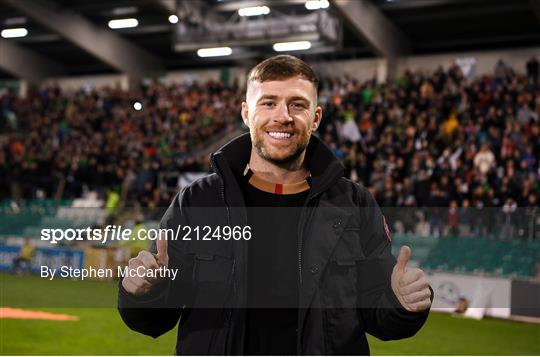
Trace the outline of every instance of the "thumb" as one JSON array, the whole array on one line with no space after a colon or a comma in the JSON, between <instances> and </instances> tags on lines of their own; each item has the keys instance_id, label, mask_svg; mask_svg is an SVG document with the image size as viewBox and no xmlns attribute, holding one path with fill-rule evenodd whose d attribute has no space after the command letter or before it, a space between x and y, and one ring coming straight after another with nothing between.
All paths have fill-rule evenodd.
<instances>
[{"instance_id":1,"label":"thumb","mask_svg":"<svg viewBox=\"0 0 540 357\"><path fill-rule=\"evenodd\" d=\"M400 251L395 268L399 271L404 272L411 255L411 249L407 246L402 246L400 250Z\"/></svg>"},{"instance_id":2,"label":"thumb","mask_svg":"<svg viewBox=\"0 0 540 357\"><path fill-rule=\"evenodd\" d=\"M157 263L163 266L167 266L168 264L168 256L167 247L168 249L167 237L166 233L162 232L160 232L160 234L157 241L156 240L157 254Z\"/></svg>"}]
</instances>

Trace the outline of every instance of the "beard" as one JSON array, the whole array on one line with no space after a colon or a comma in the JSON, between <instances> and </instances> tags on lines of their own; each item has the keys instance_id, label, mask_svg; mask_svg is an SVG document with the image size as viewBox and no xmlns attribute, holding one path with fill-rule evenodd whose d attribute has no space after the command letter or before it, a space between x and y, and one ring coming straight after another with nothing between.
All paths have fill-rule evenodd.
<instances>
[{"instance_id":1,"label":"beard","mask_svg":"<svg viewBox=\"0 0 540 357\"><path fill-rule=\"evenodd\" d=\"M275 148L272 148L270 144L265 140L266 130L260 129L256 129L250 132L253 143L253 145L257 153L262 159L278 166L283 167L296 166L298 160L305 151L308 145L311 133L309 131L299 132L295 131L293 136L296 140L285 150L285 148L277 150L281 152L275 152Z\"/></svg>"}]
</instances>

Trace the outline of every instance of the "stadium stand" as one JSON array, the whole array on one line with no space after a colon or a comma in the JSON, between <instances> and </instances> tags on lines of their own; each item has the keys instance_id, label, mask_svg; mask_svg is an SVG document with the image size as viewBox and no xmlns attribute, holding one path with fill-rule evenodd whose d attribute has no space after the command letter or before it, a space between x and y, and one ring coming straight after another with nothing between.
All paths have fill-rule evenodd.
<instances>
[{"instance_id":1,"label":"stadium stand","mask_svg":"<svg viewBox=\"0 0 540 357\"><path fill-rule=\"evenodd\" d=\"M460 206L501 206L515 203L520 207L538 205L538 186L540 147L540 98L537 83L499 64L492 75L468 81L457 66L429 74L408 72L394 83L375 84L374 80L362 83L352 78L326 78L321 83L320 101L325 107L325 116L320 133L345 164L348 176L370 188L382 206L449 206L453 200ZM66 180L65 197L81 196L83 185L104 195L103 187L118 187L128 179L139 197L156 187L157 172L169 169L180 171L197 171L208 168L205 159L191 156L189 152L209 138L238 125L240 96L237 82L231 86L212 81L204 84L166 86L158 83L142 86L140 93L126 93L112 89L63 95L58 87L46 88L26 100L7 95L2 96L3 117L12 119L3 123L3 130L12 132L1 142L0 167L9 183L20 186L20 198L32 198L42 189L47 197L54 195L58 179ZM143 98L144 110L139 112L130 108L134 98ZM3 192L4 198L12 195Z\"/></svg>"},{"instance_id":2,"label":"stadium stand","mask_svg":"<svg viewBox=\"0 0 540 357\"><path fill-rule=\"evenodd\" d=\"M319 134L343 162L348 177L366 186L377 199L396 234L396 240L414 245L416 260L428 269L484 274L533 277L540 256L538 211L540 188L540 88L532 75L520 75L500 61L492 74L469 81L457 66L431 73L407 71L404 76L391 83L362 82L350 77L322 78L319 96L325 114ZM37 237L42 227L83 227L103 224L112 213L103 208L103 201L111 201L111 191L128 206L136 200L145 208L167 207L171 196L158 181L160 171L183 173L209 170L207 159L196 155L197 149L240 126L239 110L242 90L236 82L230 85L215 81L201 83L164 85L156 82L141 86L135 93L109 89L65 94L57 87L45 88L26 99L5 94L1 99L4 120L0 156L0 169L4 182L2 212L9 217L0 227L0 234ZM68 200L94 193L101 202L82 209ZM131 109L135 100L142 102L144 110ZM59 204L49 197L66 197ZM160 214L153 212L152 219L159 219ZM448 251L456 252L449 258Z\"/></svg>"},{"instance_id":3,"label":"stadium stand","mask_svg":"<svg viewBox=\"0 0 540 357\"><path fill-rule=\"evenodd\" d=\"M351 179L367 186L382 206L479 207L538 206L540 141L540 97L537 83L500 62L492 75L468 81L457 66L432 73L408 72L393 83L376 84L373 80L362 83L352 78L326 78L321 82L320 99L326 110L320 134L342 160ZM206 158L192 156L193 149L212 137L221 135L239 124L240 91L236 82L229 86L217 81L167 86L154 82L133 93L109 89L65 95L56 87L45 88L25 100L8 95L1 97L3 117L12 119L4 121L2 130L10 133L3 139L0 154L0 169L12 192L2 192L3 197L33 198L40 193L52 198L61 182L65 182L62 197L78 198L84 189L97 190L103 198L107 189L128 184L144 205L156 200L157 174L163 171L187 172L208 169ZM145 110L135 111L131 105L136 98L141 98Z\"/></svg>"},{"instance_id":4,"label":"stadium stand","mask_svg":"<svg viewBox=\"0 0 540 357\"><path fill-rule=\"evenodd\" d=\"M198 171L204 167L205 162L189 154L218 133L222 134L237 127L239 101L236 85L226 86L219 82L211 81L201 84L163 86L157 83L142 87L139 92L128 93L111 89L86 93L82 90L76 93L65 95L56 87L45 88L25 100L11 95L1 96L3 118L11 118L2 122L2 132L9 133L2 140L0 154L0 172L11 192L2 191L0 197L32 198L41 195L53 197L60 186L62 197L80 197L84 191L98 191L103 198L109 188L118 189L127 182L139 200L146 205L153 197L158 172L172 170ZM145 109L141 111L133 110L133 103L138 97Z\"/></svg>"}]
</instances>

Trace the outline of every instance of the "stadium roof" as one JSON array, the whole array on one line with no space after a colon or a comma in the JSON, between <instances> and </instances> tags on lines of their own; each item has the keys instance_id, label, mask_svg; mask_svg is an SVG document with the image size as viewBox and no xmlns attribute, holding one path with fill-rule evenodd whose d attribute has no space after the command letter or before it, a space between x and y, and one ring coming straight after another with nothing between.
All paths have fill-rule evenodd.
<instances>
[{"instance_id":1,"label":"stadium roof","mask_svg":"<svg viewBox=\"0 0 540 357\"><path fill-rule=\"evenodd\" d=\"M274 52L270 44L253 43L234 47L241 49L229 57L199 58L194 50L179 52L174 49L175 33L184 21L196 22L211 19L220 19L225 22L238 20L237 11L239 7L268 5L272 13L255 18L270 18L279 14L299 16L315 13L305 8L305 0L181 0L177 11L175 0L3 0L0 4L0 30L23 27L29 31L27 37L0 39L0 50L3 54L0 64L0 78L8 79L17 77L17 70L22 71L31 64L36 67L36 77L59 73L70 75L127 72L158 73L165 70L249 64ZM325 11L342 21L339 44L322 50L314 48L296 53L302 57L312 60L348 59L410 54L424 54L533 46L540 44L540 0L330 0L330 6ZM108 21L120 18L137 18L138 27L113 30L109 28ZM175 12L181 18L178 24L170 23L168 17Z\"/></svg>"}]
</instances>

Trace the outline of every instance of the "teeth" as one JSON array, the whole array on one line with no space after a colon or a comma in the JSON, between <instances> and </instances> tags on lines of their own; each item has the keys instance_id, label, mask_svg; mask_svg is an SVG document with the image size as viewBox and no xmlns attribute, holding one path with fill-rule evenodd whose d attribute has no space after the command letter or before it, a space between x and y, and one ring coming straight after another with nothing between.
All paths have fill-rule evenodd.
<instances>
[{"instance_id":1,"label":"teeth","mask_svg":"<svg viewBox=\"0 0 540 357\"><path fill-rule=\"evenodd\" d=\"M273 137L276 138L290 138L291 134L290 133L280 132L269 132L268 134Z\"/></svg>"}]
</instances>

